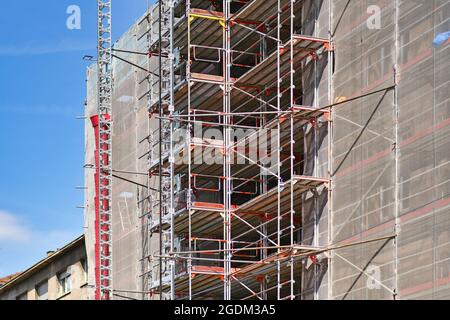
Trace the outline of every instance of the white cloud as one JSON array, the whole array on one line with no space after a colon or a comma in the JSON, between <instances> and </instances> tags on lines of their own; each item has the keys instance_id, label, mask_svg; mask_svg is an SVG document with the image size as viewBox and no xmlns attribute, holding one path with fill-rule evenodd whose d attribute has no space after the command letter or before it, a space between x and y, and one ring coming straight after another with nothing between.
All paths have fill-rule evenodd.
<instances>
[{"instance_id":1,"label":"white cloud","mask_svg":"<svg viewBox=\"0 0 450 320\"><path fill-rule=\"evenodd\" d=\"M31 230L21 218L11 213L4 211L0 211L0 241L4 241L21 242L26 241L30 238L31 234Z\"/></svg>"},{"instance_id":2,"label":"white cloud","mask_svg":"<svg viewBox=\"0 0 450 320\"><path fill-rule=\"evenodd\" d=\"M26 269L46 257L46 252L56 250L62 247L79 236L82 232L82 228L43 230L33 228L29 222L23 219L18 215L4 210L0 210L0 277L6 276Z\"/></svg>"}]
</instances>

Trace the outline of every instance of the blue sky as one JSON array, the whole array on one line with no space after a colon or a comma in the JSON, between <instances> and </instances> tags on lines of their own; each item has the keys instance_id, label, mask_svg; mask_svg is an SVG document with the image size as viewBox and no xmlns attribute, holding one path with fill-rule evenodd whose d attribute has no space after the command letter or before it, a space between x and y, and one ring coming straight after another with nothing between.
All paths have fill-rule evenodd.
<instances>
[{"instance_id":1,"label":"blue sky","mask_svg":"<svg viewBox=\"0 0 450 320\"><path fill-rule=\"evenodd\" d=\"M87 63L81 59L86 54L96 56L96 0L22 0L22 1L0 1L0 197L0 277L25 269L44 257L46 252L60 247L83 232L83 211L75 207L83 204L83 193L74 187L83 185L83 122L75 117L83 114L83 105L85 98L85 71ZM113 33L116 38L144 13L148 0L113 0ZM70 15L65 12L70 5L78 5L81 10L81 30L69 30L65 24Z\"/></svg>"}]
</instances>

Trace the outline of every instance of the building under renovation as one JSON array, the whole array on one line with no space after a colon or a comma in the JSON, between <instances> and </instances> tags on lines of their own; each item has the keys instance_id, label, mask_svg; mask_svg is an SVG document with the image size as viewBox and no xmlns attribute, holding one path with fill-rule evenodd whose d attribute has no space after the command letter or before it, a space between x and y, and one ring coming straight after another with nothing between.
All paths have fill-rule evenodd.
<instances>
[{"instance_id":1,"label":"building under renovation","mask_svg":"<svg viewBox=\"0 0 450 320\"><path fill-rule=\"evenodd\" d=\"M111 1L99 1L99 59L87 72L85 195L86 244L90 267L89 284L95 284L91 299L173 299L180 300L231 299L236 300L391 299L450 299L450 48L448 38L438 38L450 30L450 0L160 0L154 5L113 44L111 38Z\"/></svg>"}]
</instances>

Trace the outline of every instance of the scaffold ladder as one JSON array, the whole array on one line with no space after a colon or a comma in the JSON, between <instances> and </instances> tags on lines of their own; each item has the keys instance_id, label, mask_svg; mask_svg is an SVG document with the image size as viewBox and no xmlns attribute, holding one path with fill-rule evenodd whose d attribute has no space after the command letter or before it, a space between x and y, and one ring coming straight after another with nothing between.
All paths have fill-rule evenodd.
<instances>
[{"instance_id":1,"label":"scaffold ladder","mask_svg":"<svg viewBox=\"0 0 450 320\"><path fill-rule=\"evenodd\" d=\"M163 117L172 116L174 111L173 83L174 79L173 56L173 16L174 0L159 0L158 5L158 12L151 11L151 31L149 35L149 57L158 57L158 72L150 75L150 89L149 112L153 113L158 110L160 120L159 122L159 134L154 134L151 141L155 142L155 135L158 137L158 141L160 153L157 157L153 156L151 159L159 158L159 165L158 173L160 181L158 208L154 208L153 211L159 211L160 222L157 231L161 235L160 255L166 255L174 251L174 237L173 226L174 204L174 171L173 138L174 125L172 121L162 120ZM159 288L160 299L175 299L174 289L175 267L174 261L159 260L159 276L157 280L152 274L150 286L154 291L157 284ZM161 289L170 282L171 289L169 294L165 294ZM168 229L163 230L163 225L171 224ZM155 163L150 161L149 166L154 169ZM153 222L149 233L153 235Z\"/></svg>"},{"instance_id":2,"label":"scaffold ladder","mask_svg":"<svg viewBox=\"0 0 450 320\"><path fill-rule=\"evenodd\" d=\"M160 46L159 54L160 64L160 114L164 116L167 115L172 116L174 111L173 86L173 81L174 77L173 70L173 10L174 4L172 0L160 0L160 32L159 36ZM174 165L173 142L173 134L174 128L173 121L161 121L162 127L161 148L163 145L168 154L168 166L164 168L162 174L165 184L164 192L165 191L163 207L163 213L170 217L170 227L166 232L165 250L172 252L174 251L174 212ZM170 278L170 292L167 298L171 299L175 299L174 285L175 277L175 261L169 259L167 271Z\"/></svg>"}]
</instances>

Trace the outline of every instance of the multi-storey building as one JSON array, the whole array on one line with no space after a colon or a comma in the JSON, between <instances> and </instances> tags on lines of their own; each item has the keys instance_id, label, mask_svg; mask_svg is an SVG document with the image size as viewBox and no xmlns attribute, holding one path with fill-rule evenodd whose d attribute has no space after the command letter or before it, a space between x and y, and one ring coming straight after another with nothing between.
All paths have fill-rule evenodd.
<instances>
[{"instance_id":1,"label":"multi-storey building","mask_svg":"<svg viewBox=\"0 0 450 320\"><path fill-rule=\"evenodd\" d=\"M88 269L84 235L81 236L56 251L49 251L46 258L38 262L25 271L17 274L0 287L0 300L87 300L89 288L88 281Z\"/></svg>"},{"instance_id":2,"label":"multi-storey building","mask_svg":"<svg viewBox=\"0 0 450 320\"><path fill-rule=\"evenodd\" d=\"M449 30L450 1L442 0L423 1L377 0L242 0L236 1L162 0L152 7L114 44L112 108L112 282L114 298L147 299L400 299L450 298L450 222L449 218L450 168L449 41L433 46L436 36ZM97 141L97 70L95 65L87 70L88 89L86 111L86 191L87 251L91 263L90 282L100 284L101 249L99 235L99 198Z\"/></svg>"}]
</instances>

